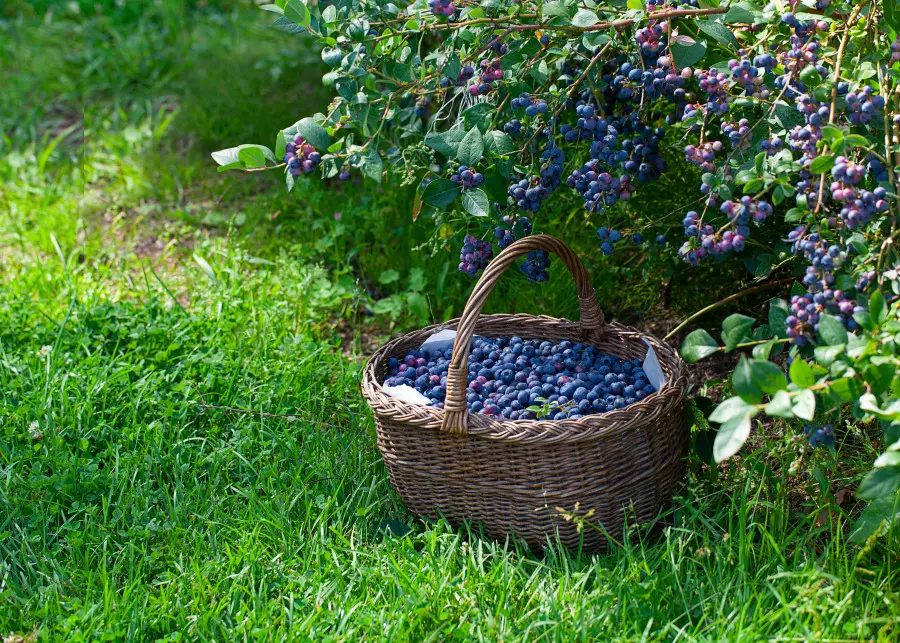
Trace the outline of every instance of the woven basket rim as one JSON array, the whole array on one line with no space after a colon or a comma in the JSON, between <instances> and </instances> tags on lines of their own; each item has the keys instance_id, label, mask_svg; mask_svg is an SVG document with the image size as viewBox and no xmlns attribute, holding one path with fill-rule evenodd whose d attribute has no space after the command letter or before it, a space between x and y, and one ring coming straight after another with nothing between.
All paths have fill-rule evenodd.
<instances>
[{"instance_id":1,"label":"woven basket rim","mask_svg":"<svg viewBox=\"0 0 900 643\"><path fill-rule=\"evenodd\" d=\"M515 442L578 442L625 432L645 426L647 422L671 411L686 395L686 379L684 363L674 349L651 334L616 323L606 323L597 338L586 340L578 334L579 324L568 319L526 314L506 315L481 315L477 325L488 324L493 320L504 320L508 323L511 317L523 328L514 332L510 331L502 336L528 336L526 325L554 323L567 330L571 327L571 341L592 344L598 339L619 336L625 341L639 341L646 339L654 348L667 381L658 391L621 409L564 420L513 420L468 413L468 434L492 440ZM383 390L379 375L385 361L394 353L399 354L398 347L413 338L422 335L422 339L439 330L456 328L461 318L454 319L404 334L389 341L375 352L365 366L361 386L365 398L375 413L383 418L431 429L441 429L444 409L408 403L389 395Z\"/></svg>"}]
</instances>

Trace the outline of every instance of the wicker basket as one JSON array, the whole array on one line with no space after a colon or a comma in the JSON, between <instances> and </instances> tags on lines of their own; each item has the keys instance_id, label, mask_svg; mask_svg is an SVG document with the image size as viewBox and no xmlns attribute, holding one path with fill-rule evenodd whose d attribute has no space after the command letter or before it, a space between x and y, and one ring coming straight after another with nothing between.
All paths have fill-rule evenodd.
<instances>
[{"instance_id":1,"label":"wicker basket","mask_svg":"<svg viewBox=\"0 0 900 643\"><path fill-rule=\"evenodd\" d=\"M473 290L461 318L399 337L378 350L365 368L361 390L375 414L378 444L393 486L413 512L431 518L442 516L455 526L469 520L481 524L487 535L500 540L511 533L539 549L557 536L564 545L590 552L606 552L609 537L620 537L627 508L639 522L651 521L669 501L683 474L683 460L689 439L684 413L686 379L682 361L671 347L628 327L605 322L583 264L568 246L551 236L533 235L511 244L492 261ZM594 345L606 353L629 359L644 358L648 341L655 350L667 380L659 391L620 410L565 420L510 420L468 413L466 404L467 362L473 334L491 337L519 336L525 339L578 341ZM518 315L479 315L499 275L518 258L532 250L547 250L559 256L574 278L578 291L581 318L578 323L544 316ZM447 378L445 409L409 404L386 394L381 385L389 374L388 358L403 356L441 328L458 330ZM580 530L572 516L582 517L586 528Z\"/></svg>"}]
</instances>

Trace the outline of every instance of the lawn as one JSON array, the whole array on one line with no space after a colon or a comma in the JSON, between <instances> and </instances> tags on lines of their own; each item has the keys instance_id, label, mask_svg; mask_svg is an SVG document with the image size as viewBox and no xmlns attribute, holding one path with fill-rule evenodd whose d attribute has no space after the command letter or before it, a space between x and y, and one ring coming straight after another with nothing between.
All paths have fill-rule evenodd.
<instances>
[{"instance_id":1,"label":"lawn","mask_svg":"<svg viewBox=\"0 0 900 643\"><path fill-rule=\"evenodd\" d=\"M900 561L896 534L860 547L845 540L858 506L851 492L877 453L868 428L851 424L837 453L807 449L792 425L760 426L742 456L714 469L692 452L684 486L670 509L652 525L635 526L608 556L589 556L552 547L542 553L411 516L391 488L375 444L374 425L358 389L361 367L371 349L393 334L458 314L472 283L456 271L454 252L427 223L411 221L412 188L393 184L379 189L308 181L289 195L276 188L278 176L216 174L209 152L244 141L269 143L277 130L327 103L316 50L267 26L267 16L246 2L13 2L0 11L0 328L0 632L10 640L350 640L621 641L896 640L900 629ZM587 260L610 317L667 330L694 309L702 274L666 276L652 260L639 271L627 255L612 269ZM496 290L488 309L573 315L578 303L569 279L559 269L543 287L512 276ZM705 372L693 392L720 391L722 374ZM584 234L574 222L550 231L569 239ZM657 283L671 282L671 301L661 307ZM703 291L711 303L731 291Z\"/></svg>"}]
</instances>

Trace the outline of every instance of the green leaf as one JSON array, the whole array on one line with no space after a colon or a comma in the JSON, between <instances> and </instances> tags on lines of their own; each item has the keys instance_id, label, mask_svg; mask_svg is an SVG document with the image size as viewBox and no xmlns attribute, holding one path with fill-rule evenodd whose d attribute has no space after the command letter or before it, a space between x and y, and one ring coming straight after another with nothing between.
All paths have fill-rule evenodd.
<instances>
[{"instance_id":1,"label":"green leaf","mask_svg":"<svg viewBox=\"0 0 900 643\"><path fill-rule=\"evenodd\" d=\"M299 134L311 145L318 150L326 152L330 144L330 137L325 128L318 124L311 118L307 117L297 122L295 126Z\"/></svg>"},{"instance_id":2,"label":"green leaf","mask_svg":"<svg viewBox=\"0 0 900 643\"><path fill-rule=\"evenodd\" d=\"M383 171L383 162L379 153L374 147L370 147L367 151L366 155L361 158L360 168L365 175L379 183L381 182Z\"/></svg>"},{"instance_id":3,"label":"green leaf","mask_svg":"<svg viewBox=\"0 0 900 643\"><path fill-rule=\"evenodd\" d=\"M331 67L336 67L340 65L344 55L341 49L337 47L332 48L328 47L322 49L321 57L325 64Z\"/></svg>"},{"instance_id":4,"label":"green leaf","mask_svg":"<svg viewBox=\"0 0 900 643\"><path fill-rule=\"evenodd\" d=\"M259 145L246 145L241 147L238 154L239 160L243 163L246 168L261 168L266 167L266 162L268 158L274 161L274 154L266 147Z\"/></svg>"},{"instance_id":5,"label":"green leaf","mask_svg":"<svg viewBox=\"0 0 900 643\"><path fill-rule=\"evenodd\" d=\"M744 185L744 193L749 195L753 194L757 192L764 187L765 183L763 179L759 178L754 179L749 181Z\"/></svg>"},{"instance_id":6,"label":"green leaf","mask_svg":"<svg viewBox=\"0 0 900 643\"><path fill-rule=\"evenodd\" d=\"M687 36L678 36L671 45L671 49L673 57L674 63L678 68L691 67L700 61L705 55L707 48L706 42L702 40L697 41Z\"/></svg>"},{"instance_id":7,"label":"green leaf","mask_svg":"<svg viewBox=\"0 0 900 643\"><path fill-rule=\"evenodd\" d=\"M860 327L870 332L876 330L876 326L869 311L861 311L859 312L853 313L853 318Z\"/></svg>"},{"instance_id":8,"label":"green leaf","mask_svg":"<svg viewBox=\"0 0 900 643\"><path fill-rule=\"evenodd\" d=\"M857 147L868 147L873 144L863 136L858 134L848 134L844 139L846 145Z\"/></svg>"},{"instance_id":9,"label":"green leaf","mask_svg":"<svg viewBox=\"0 0 900 643\"><path fill-rule=\"evenodd\" d=\"M762 360L768 360L772 349L777 343L777 341L773 339L753 347L752 354L755 359Z\"/></svg>"},{"instance_id":10,"label":"green leaf","mask_svg":"<svg viewBox=\"0 0 900 643\"><path fill-rule=\"evenodd\" d=\"M568 13L564 2L550 2L543 5L542 10L542 16L549 18L564 18L568 21Z\"/></svg>"},{"instance_id":11,"label":"green leaf","mask_svg":"<svg viewBox=\"0 0 900 643\"><path fill-rule=\"evenodd\" d=\"M513 139L504 132L495 130L487 132L484 136L484 146L486 152L501 155L509 154L515 149Z\"/></svg>"},{"instance_id":12,"label":"green leaf","mask_svg":"<svg viewBox=\"0 0 900 643\"><path fill-rule=\"evenodd\" d=\"M478 103L465 110L463 115L465 126L470 129L476 127L482 132L487 132L497 111L496 106L489 103Z\"/></svg>"},{"instance_id":13,"label":"green leaf","mask_svg":"<svg viewBox=\"0 0 900 643\"><path fill-rule=\"evenodd\" d=\"M857 493L858 497L865 500L877 500L875 499L891 496L900 488L900 467L896 466L884 467L874 469L868 473L862 481Z\"/></svg>"},{"instance_id":14,"label":"green leaf","mask_svg":"<svg viewBox=\"0 0 900 643\"><path fill-rule=\"evenodd\" d=\"M809 170L815 174L822 174L831 170L835 163L835 157L832 155L823 155L815 158L810 165Z\"/></svg>"},{"instance_id":15,"label":"green leaf","mask_svg":"<svg viewBox=\"0 0 900 643\"><path fill-rule=\"evenodd\" d=\"M871 294L869 301L869 312L875 324L879 326L885 322L887 318L887 310L883 294L880 290L876 290Z\"/></svg>"},{"instance_id":16,"label":"green leaf","mask_svg":"<svg viewBox=\"0 0 900 643\"><path fill-rule=\"evenodd\" d=\"M460 143L456 155L461 164L471 167L475 166L481 159L484 151L483 138L481 132L477 127L473 127L464 137Z\"/></svg>"},{"instance_id":17,"label":"green leaf","mask_svg":"<svg viewBox=\"0 0 900 643\"><path fill-rule=\"evenodd\" d=\"M837 318L831 315L824 314L820 316L818 324L818 332L819 336L826 345L833 346L848 343L848 334L842 322Z\"/></svg>"},{"instance_id":18,"label":"green leaf","mask_svg":"<svg viewBox=\"0 0 900 643\"><path fill-rule=\"evenodd\" d=\"M443 178L439 178L430 182L424 190L422 194L422 201L428 205L438 208L445 207L454 201L459 194L461 189L458 184L448 179Z\"/></svg>"},{"instance_id":19,"label":"green leaf","mask_svg":"<svg viewBox=\"0 0 900 643\"><path fill-rule=\"evenodd\" d=\"M379 283L386 285L393 283L398 281L400 276L398 271L393 269L389 269L382 272L379 277Z\"/></svg>"},{"instance_id":20,"label":"green leaf","mask_svg":"<svg viewBox=\"0 0 900 643\"><path fill-rule=\"evenodd\" d=\"M755 322L755 319L739 314L732 314L724 320L722 325L723 329L722 338L727 351L731 351L740 343L747 338L750 330Z\"/></svg>"},{"instance_id":21,"label":"green leaf","mask_svg":"<svg viewBox=\"0 0 900 643\"><path fill-rule=\"evenodd\" d=\"M813 419L815 412L816 402L815 395L811 390L805 389L799 392L794 398L793 405L793 412L796 417L809 421Z\"/></svg>"},{"instance_id":22,"label":"green leaf","mask_svg":"<svg viewBox=\"0 0 900 643\"><path fill-rule=\"evenodd\" d=\"M767 360L749 359L753 379L756 384L763 392L771 395L787 388L787 380L783 371L775 364Z\"/></svg>"},{"instance_id":23,"label":"green leaf","mask_svg":"<svg viewBox=\"0 0 900 643\"><path fill-rule=\"evenodd\" d=\"M541 60L536 66L532 67L530 74L537 82L540 86L546 82L549 75L549 68L545 60Z\"/></svg>"},{"instance_id":24,"label":"green leaf","mask_svg":"<svg viewBox=\"0 0 900 643\"><path fill-rule=\"evenodd\" d=\"M858 379L848 377L843 377L833 381L828 388L827 392L829 399L838 404L850 403L859 400L862 390L862 386Z\"/></svg>"},{"instance_id":25,"label":"green leaf","mask_svg":"<svg viewBox=\"0 0 900 643\"><path fill-rule=\"evenodd\" d=\"M734 417L721 424L720 428L716 436L713 449L714 460L718 463L723 461L734 455L745 443L750 434L752 418L757 411L754 409Z\"/></svg>"},{"instance_id":26,"label":"green leaf","mask_svg":"<svg viewBox=\"0 0 900 643\"><path fill-rule=\"evenodd\" d=\"M288 0L284 8L284 16L293 22L308 27L310 23L310 14L309 10L301 0Z\"/></svg>"},{"instance_id":27,"label":"green leaf","mask_svg":"<svg viewBox=\"0 0 900 643\"><path fill-rule=\"evenodd\" d=\"M681 350L681 356L689 363L694 363L718 351L719 347L717 343L711 335L705 329L697 329L689 334L682 345Z\"/></svg>"},{"instance_id":28,"label":"green leaf","mask_svg":"<svg viewBox=\"0 0 900 643\"><path fill-rule=\"evenodd\" d=\"M808 388L816 383L816 379L815 375L809 364L798 356L793 361L790 367L789 372L792 383L801 388Z\"/></svg>"},{"instance_id":29,"label":"green leaf","mask_svg":"<svg viewBox=\"0 0 900 643\"><path fill-rule=\"evenodd\" d=\"M776 392L769 403L765 406L764 411L769 415L775 417L789 418L793 417L792 406L792 402L789 394L784 389Z\"/></svg>"},{"instance_id":30,"label":"green leaf","mask_svg":"<svg viewBox=\"0 0 900 643\"><path fill-rule=\"evenodd\" d=\"M416 267L410 270L409 277L409 291L422 292L427 284L427 278L423 269Z\"/></svg>"},{"instance_id":31,"label":"green leaf","mask_svg":"<svg viewBox=\"0 0 900 643\"><path fill-rule=\"evenodd\" d=\"M718 423L724 423L736 417L755 411L756 407L744 401L742 398L736 396L727 399L717 406L715 410L709 415L709 420Z\"/></svg>"},{"instance_id":32,"label":"green leaf","mask_svg":"<svg viewBox=\"0 0 900 643\"><path fill-rule=\"evenodd\" d=\"M881 408L876 397L870 393L866 393L859 398L859 405L861 409L876 416L879 419L885 421L900 420L900 400L895 399L890 401L885 408Z\"/></svg>"},{"instance_id":33,"label":"green leaf","mask_svg":"<svg viewBox=\"0 0 900 643\"><path fill-rule=\"evenodd\" d=\"M879 456L875 461L873 466L877 468L891 466L900 466L900 451L886 451Z\"/></svg>"},{"instance_id":34,"label":"green leaf","mask_svg":"<svg viewBox=\"0 0 900 643\"><path fill-rule=\"evenodd\" d=\"M846 349L846 345L841 344L834 346L819 346L815 347L814 352L815 360L819 363L825 366L831 365Z\"/></svg>"},{"instance_id":35,"label":"green leaf","mask_svg":"<svg viewBox=\"0 0 900 643\"><path fill-rule=\"evenodd\" d=\"M236 169L243 170L245 166L240 160L235 162L224 165L222 165L217 168L217 172L223 172Z\"/></svg>"},{"instance_id":36,"label":"green leaf","mask_svg":"<svg viewBox=\"0 0 900 643\"><path fill-rule=\"evenodd\" d=\"M754 24L757 18L761 17L761 13L757 7L747 2L741 2L731 5L724 17L725 22L729 23Z\"/></svg>"},{"instance_id":37,"label":"green leaf","mask_svg":"<svg viewBox=\"0 0 900 643\"><path fill-rule=\"evenodd\" d=\"M234 147L212 152L211 156L219 166L234 166L235 163L240 163L239 156L240 147Z\"/></svg>"},{"instance_id":38,"label":"green leaf","mask_svg":"<svg viewBox=\"0 0 900 643\"><path fill-rule=\"evenodd\" d=\"M759 383L755 380L751 363L744 355L742 355L732 375L732 384L735 392L742 398L747 401L755 404L760 402L763 391Z\"/></svg>"},{"instance_id":39,"label":"green leaf","mask_svg":"<svg viewBox=\"0 0 900 643\"><path fill-rule=\"evenodd\" d=\"M456 129L441 133L433 132L426 135L424 141L427 146L444 155L451 158L455 157L460 144L466 134L465 130Z\"/></svg>"},{"instance_id":40,"label":"green leaf","mask_svg":"<svg viewBox=\"0 0 900 643\"><path fill-rule=\"evenodd\" d=\"M853 529L848 538L850 542L857 544L863 544L883 525L889 529L896 521L900 520L900 493L896 495L879 498L867 506L862 512L859 518L854 525Z\"/></svg>"},{"instance_id":41,"label":"green leaf","mask_svg":"<svg viewBox=\"0 0 900 643\"><path fill-rule=\"evenodd\" d=\"M429 316L428 306L426 297L422 294L418 292L410 292L406 295L408 307L412 313L421 320L426 321L428 320Z\"/></svg>"},{"instance_id":42,"label":"green leaf","mask_svg":"<svg viewBox=\"0 0 900 643\"><path fill-rule=\"evenodd\" d=\"M488 216L490 209L489 199L485 193L481 189L475 188L470 188L462 192L462 202L464 209L471 215L481 217Z\"/></svg>"},{"instance_id":43,"label":"green leaf","mask_svg":"<svg viewBox=\"0 0 900 643\"><path fill-rule=\"evenodd\" d=\"M444 76L453 81L456 80L461 69L461 62L458 54L454 53L448 58L441 71Z\"/></svg>"},{"instance_id":44,"label":"green leaf","mask_svg":"<svg viewBox=\"0 0 900 643\"><path fill-rule=\"evenodd\" d=\"M823 80L822 76L813 64L804 67L799 76L799 80L811 88L817 87Z\"/></svg>"},{"instance_id":45,"label":"green leaf","mask_svg":"<svg viewBox=\"0 0 900 643\"><path fill-rule=\"evenodd\" d=\"M703 21L701 20L694 23L702 33L712 38L717 42L722 45L736 50L740 48L740 44L729 28L719 22L711 21Z\"/></svg>"},{"instance_id":46,"label":"green leaf","mask_svg":"<svg viewBox=\"0 0 900 643\"><path fill-rule=\"evenodd\" d=\"M844 136L844 132L839 127L832 125L824 125L821 129L824 138L831 143L842 140Z\"/></svg>"},{"instance_id":47,"label":"green leaf","mask_svg":"<svg viewBox=\"0 0 900 643\"><path fill-rule=\"evenodd\" d=\"M307 28L284 16L279 16L272 24L273 27L278 30L291 35L303 33L307 32Z\"/></svg>"},{"instance_id":48,"label":"green leaf","mask_svg":"<svg viewBox=\"0 0 900 643\"><path fill-rule=\"evenodd\" d=\"M875 363L875 359L862 369L865 379L874 394L880 395L887 391L891 384L892 379L897 375L898 370L896 362L892 360L884 363Z\"/></svg>"},{"instance_id":49,"label":"green leaf","mask_svg":"<svg viewBox=\"0 0 900 643\"><path fill-rule=\"evenodd\" d=\"M584 28L592 26L600 22L600 19L595 12L585 9L579 9L572 19L572 24L576 27Z\"/></svg>"},{"instance_id":50,"label":"green leaf","mask_svg":"<svg viewBox=\"0 0 900 643\"><path fill-rule=\"evenodd\" d=\"M768 324L771 330L776 337L782 338L786 338L786 319L789 314L787 303L781 299L773 299L769 301Z\"/></svg>"}]
</instances>

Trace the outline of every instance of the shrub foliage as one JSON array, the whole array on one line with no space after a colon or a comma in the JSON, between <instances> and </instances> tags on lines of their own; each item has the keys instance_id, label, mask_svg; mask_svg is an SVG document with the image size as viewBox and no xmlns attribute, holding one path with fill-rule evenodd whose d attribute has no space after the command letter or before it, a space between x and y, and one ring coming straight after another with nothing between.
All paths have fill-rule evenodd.
<instances>
[{"instance_id":1,"label":"shrub foliage","mask_svg":"<svg viewBox=\"0 0 900 643\"><path fill-rule=\"evenodd\" d=\"M834 446L837 415L881 423L885 449L861 484L858 495L871 502L853 535L864 539L897 517L900 494L900 321L896 174L900 159L900 10L894 2L801 0L774 3L679 0L482 0L430 0L402 6L380 0L280 0L263 8L275 14L275 27L316 39L328 71L322 80L336 94L326 113L310 114L278 133L274 147L243 145L213 154L221 170L283 170L289 190L314 174L339 181L358 176L417 185L412 217L428 217L440 226L450 211L466 213L483 237L464 240L459 269L474 276L494 249L539 228L540 217L554 217L554 193L573 189L584 204L584 223L597 231L597 253L609 256L624 244L668 246L671 259L697 265L735 255L750 258L761 276L781 267L797 275L789 300L773 299L763 320L734 314L724 321L719 340L702 328L687 335L681 353L691 363L720 352L746 349L732 376L733 393L709 417L719 425L713 454L718 462L738 453L760 414L803 420L811 445ZM702 171L693 207L677 213L684 230L675 240L662 220L652 220L629 207L633 193L651 189L675 153ZM532 280L546 280L547 262L529 258L521 269Z\"/></svg>"}]
</instances>

